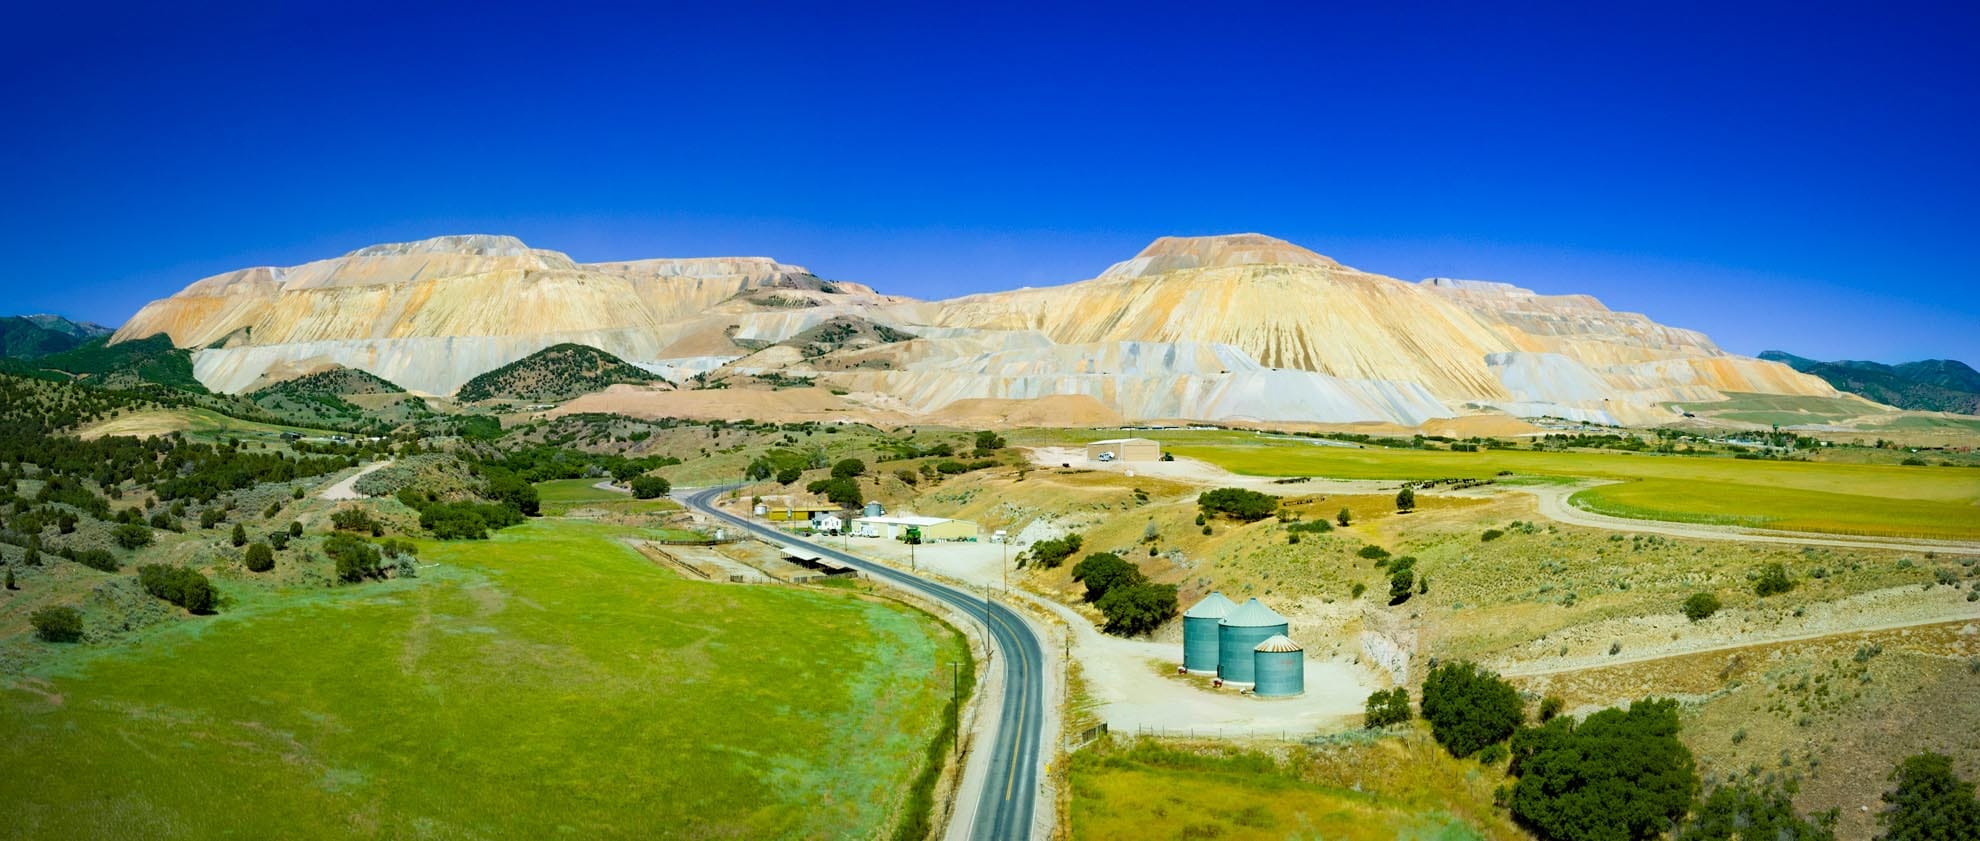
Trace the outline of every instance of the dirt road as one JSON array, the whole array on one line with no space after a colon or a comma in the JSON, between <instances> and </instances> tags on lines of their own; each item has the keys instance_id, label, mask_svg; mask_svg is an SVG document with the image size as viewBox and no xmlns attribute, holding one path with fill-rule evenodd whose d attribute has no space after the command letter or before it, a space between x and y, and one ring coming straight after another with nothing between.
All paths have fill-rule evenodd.
<instances>
[{"instance_id":1,"label":"dirt road","mask_svg":"<svg viewBox=\"0 0 1980 841\"><path fill-rule=\"evenodd\" d=\"M319 498L330 501L354 500L364 497L355 490L355 483L363 477L375 471L391 465L394 460L389 459L366 466L349 476L329 486L318 494Z\"/></svg>"}]
</instances>

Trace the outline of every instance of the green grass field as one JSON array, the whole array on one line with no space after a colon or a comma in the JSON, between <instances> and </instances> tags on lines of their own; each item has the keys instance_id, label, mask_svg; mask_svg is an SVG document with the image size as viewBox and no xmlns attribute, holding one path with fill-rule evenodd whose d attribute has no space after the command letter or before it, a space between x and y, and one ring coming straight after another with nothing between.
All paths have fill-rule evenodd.
<instances>
[{"instance_id":1,"label":"green grass field","mask_svg":"<svg viewBox=\"0 0 1980 841\"><path fill-rule=\"evenodd\" d=\"M1376 758L1367 774L1356 777L1362 791L1309 778L1328 775L1325 769L1306 768L1305 749L1295 749L1291 763L1228 748L1171 748L1151 739L1133 743L1097 746L1072 755L1071 836L1080 841L1110 841L1114 839L1230 839L1234 841L1319 838L1341 841L1476 841L1488 836L1452 810L1461 807L1490 814L1489 795L1469 790L1457 761L1417 751L1407 757L1376 744L1354 749L1363 756L1377 752L1399 755ZM1393 774L1382 760L1407 759L1413 769Z\"/></svg>"},{"instance_id":2,"label":"green grass field","mask_svg":"<svg viewBox=\"0 0 1980 841\"><path fill-rule=\"evenodd\" d=\"M624 513L679 510L680 505L667 498L639 500L629 494L597 488L598 479L566 479L536 483L543 512L552 515L563 514L578 508L594 508Z\"/></svg>"},{"instance_id":3,"label":"green grass field","mask_svg":"<svg viewBox=\"0 0 1980 841\"><path fill-rule=\"evenodd\" d=\"M901 803L937 729L950 691L948 662L968 656L958 635L925 614L851 590L691 583L657 568L615 540L626 530L571 521L538 520L484 542L422 543L422 577L331 589L274 592L243 584L222 585L230 601L220 615L167 625L129 645L70 648L0 682L0 803L6 804L0 837L77 838L337 837L514 838L578 837L823 838L885 836L901 818Z\"/></svg>"},{"instance_id":4,"label":"green grass field","mask_svg":"<svg viewBox=\"0 0 1980 841\"><path fill-rule=\"evenodd\" d=\"M1413 480L1453 477L1490 478L1505 470L1521 476L1573 477L1622 481L1575 494L1575 503L1597 511L1633 517L1826 532L1964 539L1980 538L1980 469L1748 460L1730 458L1596 452L1546 452L1495 450L1472 453L1421 450L1324 446L1299 439L1223 431L1155 431L1144 435L1164 441L1165 450L1251 475L1308 475L1334 478ZM1078 431L1057 436L1057 444L1120 435L1112 431Z\"/></svg>"}]
</instances>

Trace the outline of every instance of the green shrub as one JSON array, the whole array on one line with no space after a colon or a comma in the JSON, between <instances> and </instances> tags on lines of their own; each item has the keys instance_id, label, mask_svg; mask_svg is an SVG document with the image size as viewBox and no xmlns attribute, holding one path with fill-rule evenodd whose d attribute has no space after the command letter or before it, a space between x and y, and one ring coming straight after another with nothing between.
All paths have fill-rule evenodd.
<instances>
[{"instance_id":1,"label":"green shrub","mask_svg":"<svg viewBox=\"0 0 1980 841\"><path fill-rule=\"evenodd\" d=\"M1409 721L1412 715L1407 688L1397 687L1390 690L1376 691L1367 698L1365 704L1365 726L1372 728L1388 726Z\"/></svg>"},{"instance_id":2,"label":"green shrub","mask_svg":"<svg viewBox=\"0 0 1980 841\"><path fill-rule=\"evenodd\" d=\"M1544 723L1551 720L1560 714L1564 707L1564 701L1558 696L1545 696L1541 702L1538 712L1540 722Z\"/></svg>"},{"instance_id":3,"label":"green shrub","mask_svg":"<svg viewBox=\"0 0 1980 841\"><path fill-rule=\"evenodd\" d=\"M1504 531L1497 529L1487 529L1481 535L1481 542L1490 542L1504 536Z\"/></svg>"},{"instance_id":4,"label":"green shrub","mask_svg":"<svg viewBox=\"0 0 1980 841\"><path fill-rule=\"evenodd\" d=\"M273 551L267 543L256 542L247 546L244 558L244 564L249 571L256 572L266 572L272 570L274 566L274 556Z\"/></svg>"},{"instance_id":5,"label":"green shrub","mask_svg":"<svg viewBox=\"0 0 1980 841\"><path fill-rule=\"evenodd\" d=\"M233 528L230 539L231 544L235 547L241 547L247 543L247 537L243 524L236 523Z\"/></svg>"},{"instance_id":6,"label":"green shrub","mask_svg":"<svg viewBox=\"0 0 1980 841\"><path fill-rule=\"evenodd\" d=\"M1695 622L1708 618L1716 613L1722 606L1721 601L1711 592L1699 592L1691 595L1682 604L1681 611L1690 621Z\"/></svg>"},{"instance_id":7,"label":"green shrub","mask_svg":"<svg viewBox=\"0 0 1980 841\"><path fill-rule=\"evenodd\" d=\"M1509 801L1513 815L1544 838L1655 839L1686 813L1699 784L1692 755L1678 739L1679 720L1676 701L1646 699L1632 703L1627 711L1612 708L1599 711L1578 724L1570 717L1556 717L1540 727L1520 730L1512 739L1513 773L1519 777Z\"/></svg>"},{"instance_id":8,"label":"green shrub","mask_svg":"<svg viewBox=\"0 0 1980 841\"><path fill-rule=\"evenodd\" d=\"M1511 736L1523 719L1523 704L1516 690L1496 674L1469 662L1460 661L1438 665L1426 678L1422 691L1422 716L1431 724L1433 737L1453 755L1460 758L1469 756L1489 744L1500 742Z\"/></svg>"},{"instance_id":9,"label":"green shrub","mask_svg":"<svg viewBox=\"0 0 1980 841\"><path fill-rule=\"evenodd\" d=\"M1404 487L1398 493L1396 497L1396 508L1401 513L1411 513L1416 506L1415 495L1412 488Z\"/></svg>"},{"instance_id":10,"label":"green shrub","mask_svg":"<svg viewBox=\"0 0 1980 841\"><path fill-rule=\"evenodd\" d=\"M1084 539L1078 534L1072 533L1059 538L1040 541L1034 544L1030 550L1032 560L1041 566L1049 569L1058 567L1069 557L1080 549Z\"/></svg>"},{"instance_id":11,"label":"green shrub","mask_svg":"<svg viewBox=\"0 0 1980 841\"><path fill-rule=\"evenodd\" d=\"M1980 801L1976 801L1974 784L1955 776L1950 756L1928 752L1907 757L1898 764L1890 776L1895 786L1881 796L1888 807L1878 818L1887 830L1883 838L1892 841L1932 841L1936 839L1980 839Z\"/></svg>"},{"instance_id":12,"label":"green shrub","mask_svg":"<svg viewBox=\"0 0 1980 841\"><path fill-rule=\"evenodd\" d=\"M788 486L796 482L802 475L802 470L796 467L786 467L781 469L776 473L775 480L781 485Z\"/></svg>"},{"instance_id":13,"label":"green shrub","mask_svg":"<svg viewBox=\"0 0 1980 841\"><path fill-rule=\"evenodd\" d=\"M1336 514L1336 522L1341 527L1348 527L1351 523L1351 514L1348 508L1344 507Z\"/></svg>"},{"instance_id":14,"label":"green shrub","mask_svg":"<svg viewBox=\"0 0 1980 841\"><path fill-rule=\"evenodd\" d=\"M1832 811L1812 820L1796 814L1790 795L1777 788L1760 786L1751 780L1743 783L1731 783L1718 787L1694 806L1689 817L1674 836L1675 841L1734 841L1738 839L1766 839L1770 841L1835 841L1832 826L1837 816Z\"/></svg>"},{"instance_id":15,"label":"green shrub","mask_svg":"<svg viewBox=\"0 0 1980 841\"><path fill-rule=\"evenodd\" d=\"M1279 502L1277 497L1251 490L1238 488L1221 488L1201 493L1198 501L1200 509L1207 515L1222 516L1244 522L1252 522L1270 517L1278 510Z\"/></svg>"},{"instance_id":16,"label":"green shrub","mask_svg":"<svg viewBox=\"0 0 1980 841\"><path fill-rule=\"evenodd\" d=\"M1177 588L1173 585L1142 582L1125 586L1114 586L1095 604L1106 618L1104 629L1107 633L1127 636L1143 634L1153 630L1174 615L1177 610Z\"/></svg>"},{"instance_id":17,"label":"green shrub","mask_svg":"<svg viewBox=\"0 0 1980 841\"><path fill-rule=\"evenodd\" d=\"M831 469L831 477L841 479L849 479L863 475L866 467L862 460L855 458L848 458L835 463Z\"/></svg>"},{"instance_id":18,"label":"green shrub","mask_svg":"<svg viewBox=\"0 0 1980 841\"><path fill-rule=\"evenodd\" d=\"M1781 563L1772 563L1762 568L1754 586L1756 595L1763 597L1789 592L1794 586Z\"/></svg>"},{"instance_id":19,"label":"green shrub","mask_svg":"<svg viewBox=\"0 0 1980 841\"><path fill-rule=\"evenodd\" d=\"M634 497L638 499L652 499L664 496L671 492L671 483L666 479L661 477L648 475L641 475L630 479L629 486Z\"/></svg>"},{"instance_id":20,"label":"green shrub","mask_svg":"<svg viewBox=\"0 0 1980 841\"><path fill-rule=\"evenodd\" d=\"M353 506L340 509L334 512L331 517L333 527L338 530L361 532L367 533L373 530L374 523L367 511L362 508Z\"/></svg>"},{"instance_id":21,"label":"green shrub","mask_svg":"<svg viewBox=\"0 0 1980 841\"><path fill-rule=\"evenodd\" d=\"M1375 560L1385 560L1390 557L1389 551L1382 547L1370 544L1360 548L1357 553L1361 558Z\"/></svg>"},{"instance_id":22,"label":"green shrub","mask_svg":"<svg viewBox=\"0 0 1980 841\"><path fill-rule=\"evenodd\" d=\"M141 586L152 595L196 614L212 612L217 600L217 593L207 578L196 570L173 565L150 564L139 567L139 578Z\"/></svg>"},{"instance_id":23,"label":"green shrub","mask_svg":"<svg viewBox=\"0 0 1980 841\"><path fill-rule=\"evenodd\" d=\"M77 641L81 638L83 627L82 615L76 608L67 606L46 606L31 613L29 619L38 639L48 642L64 643Z\"/></svg>"},{"instance_id":24,"label":"green shrub","mask_svg":"<svg viewBox=\"0 0 1980 841\"><path fill-rule=\"evenodd\" d=\"M1110 553L1095 553L1089 555L1073 567L1072 579L1085 585L1085 601L1098 602L1113 588L1140 584L1147 579L1136 565Z\"/></svg>"},{"instance_id":25,"label":"green shrub","mask_svg":"<svg viewBox=\"0 0 1980 841\"><path fill-rule=\"evenodd\" d=\"M346 583L356 583L366 579L383 577L378 548L368 542L345 534L335 534L324 542L324 551L335 563L337 578Z\"/></svg>"},{"instance_id":26,"label":"green shrub","mask_svg":"<svg viewBox=\"0 0 1980 841\"><path fill-rule=\"evenodd\" d=\"M153 541L153 533L151 529L141 525L125 523L113 528L112 538L116 544L126 549L135 550L150 545Z\"/></svg>"},{"instance_id":27,"label":"green shrub","mask_svg":"<svg viewBox=\"0 0 1980 841\"><path fill-rule=\"evenodd\" d=\"M89 549L77 550L74 554L74 560L82 565L105 572L116 572L120 567L114 555L106 549Z\"/></svg>"}]
</instances>

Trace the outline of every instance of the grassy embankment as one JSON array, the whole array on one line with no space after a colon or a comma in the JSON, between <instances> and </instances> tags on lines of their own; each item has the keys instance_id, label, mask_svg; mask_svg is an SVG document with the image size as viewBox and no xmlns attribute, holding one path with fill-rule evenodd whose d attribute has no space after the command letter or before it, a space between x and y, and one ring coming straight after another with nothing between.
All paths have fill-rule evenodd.
<instances>
[{"instance_id":1,"label":"grassy embankment","mask_svg":"<svg viewBox=\"0 0 1980 841\"><path fill-rule=\"evenodd\" d=\"M853 592L690 583L654 567L615 540L626 530L572 521L534 521L482 542L421 544L422 577L329 589L270 590L222 583L229 601L220 615L166 625L128 645L76 646L0 682L0 801L8 804L7 835L35 837L518 837L647 835L659 829L708 838L881 836L902 821L908 791L949 701L948 662L967 655L957 634L919 612Z\"/></svg>"},{"instance_id":2,"label":"grassy embankment","mask_svg":"<svg viewBox=\"0 0 1980 841\"><path fill-rule=\"evenodd\" d=\"M1493 774L1480 772L1476 762L1452 759L1422 733L1412 730L1396 738L1356 733L1330 744L1290 747L1276 757L1225 745L1118 739L1077 752L1071 759L1072 837L1086 841L1102 839L1212 838L1235 839L1325 838L1346 841L1466 841L1470 839L1523 837L1491 805Z\"/></svg>"},{"instance_id":3,"label":"grassy embankment","mask_svg":"<svg viewBox=\"0 0 1980 841\"><path fill-rule=\"evenodd\" d=\"M1637 518L1836 533L1980 540L1980 469L1849 464L1596 452L1546 452L1495 450L1472 452L1324 446L1297 439L1218 431L1157 431L1145 435L1164 441L1165 450L1250 475L1308 475L1350 479L1414 480L1455 477L1492 478L1504 470L1516 475L1617 481L1574 494L1571 503L1601 513ZM1099 438L1118 432L1078 431L1060 435L1061 442Z\"/></svg>"},{"instance_id":4,"label":"grassy embankment","mask_svg":"<svg viewBox=\"0 0 1980 841\"><path fill-rule=\"evenodd\" d=\"M623 514L680 510L681 506L668 498L638 499L628 493L598 488L596 484L600 479L581 478L541 482L536 484L543 513L547 515L562 515L578 509L600 510Z\"/></svg>"}]
</instances>

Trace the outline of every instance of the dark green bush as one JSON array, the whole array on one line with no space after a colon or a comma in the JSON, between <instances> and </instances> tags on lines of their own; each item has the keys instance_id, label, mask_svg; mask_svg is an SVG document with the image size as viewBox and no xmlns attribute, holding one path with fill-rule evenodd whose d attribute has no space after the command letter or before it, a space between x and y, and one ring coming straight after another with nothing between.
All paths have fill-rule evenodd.
<instances>
[{"instance_id":1,"label":"dark green bush","mask_svg":"<svg viewBox=\"0 0 1980 841\"><path fill-rule=\"evenodd\" d=\"M113 528L112 537L116 544L126 549L135 550L151 544L153 540L153 533L151 529L141 525L125 523Z\"/></svg>"},{"instance_id":2,"label":"dark green bush","mask_svg":"<svg viewBox=\"0 0 1980 841\"><path fill-rule=\"evenodd\" d=\"M1365 726L1372 728L1388 726L1409 721L1412 716L1408 692L1405 687L1397 687L1390 690L1376 691L1367 698L1365 704Z\"/></svg>"},{"instance_id":3,"label":"dark green bush","mask_svg":"<svg viewBox=\"0 0 1980 841\"><path fill-rule=\"evenodd\" d=\"M1655 839L1685 814L1699 785L1692 755L1678 739L1679 720L1676 701L1646 699L1632 703L1627 711L1612 708L1599 711L1578 724L1570 717L1556 717L1540 727L1522 729L1512 738L1513 771L1518 777L1509 802L1513 815L1546 839Z\"/></svg>"},{"instance_id":4,"label":"dark green bush","mask_svg":"<svg viewBox=\"0 0 1980 841\"><path fill-rule=\"evenodd\" d=\"M1039 541L1032 546L1030 550L1032 560L1045 568L1055 568L1061 565L1066 559L1079 550L1084 540L1077 532L1059 538Z\"/></svg>"},{"instance_id":5,"label":"dark green bush","mask_svg":"<svg viewBox=\"0 0 1980 841\"><path fill-rule=\"evenodd\" d=\"M1103 629L1107 633L1126 636L1143 634L1153 630L1174 615L1177 610L1177 588L1173 585L1142 582L1125 586L1114 586L1095 604L1107 619Z\"/></svg>"},{"instance_id":6,"label":"dark green bush","mask_svg":"<svg viewBox=\"0 0 1980 841\"><path fill-rule=\"evenodd\" d=\"M65 606L47 606L30 613L30 622L38 638L44 641L61 643L74 642L81 638L83 627L82 614L73 607Z\"/></svg>"},{"instance_id":7,"label":"dark green bush","mask_svg":"<svg viewBox=\"0 0 1980 841\"><path fill-rule=\"evenodd\" d=\"M1699 592L1691 595L1682 604L1681 611L1690 621L1697 622L1714 615L1722 606L1720 601L1715 594L1708 592Z\"/></svg>"},{"instance_id":8,"label":"dark green bush","mask_svg":"<svg viewBox=\"0 0 1980 841\"><path fill-rule=\"evenodd\" d=\"M1779 563L1772 563L1762 568L1754 586L1756 595L1763 597L1785 593L1791 590L1794 586L1783 565Z\"/></svg>"},{"instance_id":9,"label":"dark green bush","mask_svg":"<svg viewBox=\"0 0 1980 841\"><path fill-rule=\"evenodd\" d=\"M1244 522L1252 522L1270 517L1278 510L1279 504L1278 498L1268 494L1241 488L1221 488L1201 493L1198 501L1200 509L1207 515L1222 516Z\"/></svg>"},{"instance_id":10,"label":"dark green bush","mask_svg":"<svg viewBox=\"0 0 1980 841\"><path fill-rule=\"evenodd\" d=\"M1072 579L1085 584L1085 601L1097 602L1115 587L1135 585L1147 580L1138 566L1111 553L1092 553L1073 567Z\"/></svg>"},{"instance_id":11,"label":"dark green bush","mask_svg":"<svg viewBox=\"0 0 1980 841\"><path fill-rule=\"evenodd\" d=\"M666 478L648 475L639 475L630 480L629 486L635 498L640 499L652 499L664 496L671 492L671 484Z\"/></svg>"},{"instance_id":12,"label":"dark green bush","mask_svg":"<svg viewBox=\"0 0 1980 841\"><path fill-rule=\"evenodd\" d=\"M273 551L268 544L257 542L247 546L244 557L244 564L249 571L256 572L266 572L272 570L274 566L274 558Z\"/></svg>"},{"instance_id":13,"label":"dark green bush","mask_svg":"<svg viewBox=\"0 0 1980 841\"><path fill-rule=\"evenodd\" d=\"M139 578L141 586L152 595L196 614L212 612L217 600L217 593L207 578L196 570L173 565L150 564L139 567Z\"/></svg>"},{"instance_id":14,"label":"dark green bush","mask_svg":"<svg viewBox=\"0 0 1980 841\"><path fill-rule=\"evenodd\" d=\"M1455 757L1467 757L1488 745L1510 737L1523 719L1523 704L1516 690L1496 674L1469 662L1460 661L1441 664L1431 671L1422 688L1422 716L1430 723L1434 738Z\"/></svg>"}]
</instances>

